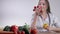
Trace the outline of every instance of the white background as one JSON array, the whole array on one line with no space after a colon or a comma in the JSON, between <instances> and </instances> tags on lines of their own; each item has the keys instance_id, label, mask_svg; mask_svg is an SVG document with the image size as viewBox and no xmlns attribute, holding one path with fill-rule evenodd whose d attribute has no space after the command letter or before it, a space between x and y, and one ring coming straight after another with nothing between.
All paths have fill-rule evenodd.
<instances>
[{"instance_id":1,"label":"white background","mask_svg":"<svg viewBox=\"0 0 60 34\"><path fill-rule=\"evenodd\" d=\"M31 23L30 20L31 22L31 17L33 13L33 8L36 4L37 6L38 0L0 0L0 26L4 26L3 27L7 25L18 25L18 26L26 24L24 23L30 24ZM50 4L51 10L52 13L56 15L54 16L57 16L59 19L60 21L60 0L49 0Z\"/></svg>"}]
</instances>

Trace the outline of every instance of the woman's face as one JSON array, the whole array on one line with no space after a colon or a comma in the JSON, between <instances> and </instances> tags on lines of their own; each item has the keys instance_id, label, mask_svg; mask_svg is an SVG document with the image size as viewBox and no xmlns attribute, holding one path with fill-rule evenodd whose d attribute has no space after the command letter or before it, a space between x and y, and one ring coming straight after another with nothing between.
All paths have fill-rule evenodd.
<instances>
[{"instance_id":1,"label":"woman's face","mask_svg":"<svg viewBox=\"0 0 60 34\"><path fill-rule=\"evenodd\" d=\"M45 0L40 0L38 4L38 6L42 7L39 9L42 9L43 12L47 10L47 4Z\"/></svg>"}]
</instances>

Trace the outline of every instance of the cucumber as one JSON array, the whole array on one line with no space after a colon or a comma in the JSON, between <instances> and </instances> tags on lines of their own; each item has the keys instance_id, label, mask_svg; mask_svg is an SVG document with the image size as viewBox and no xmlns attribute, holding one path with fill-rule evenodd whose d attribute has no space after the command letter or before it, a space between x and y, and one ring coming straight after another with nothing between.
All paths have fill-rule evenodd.
<instances>
[{"instance_id":1,"label":"cucumber","mask_svg":"<svg viewBox=\"0 0 60 34\"><path fill-rule=\"evenodd\" d=\"M29 30L25 28L23 28L23 31L25 31L25 34L30 34Z\"/></svg>"},{"instance_id":2,"label":"cucumber","mask_svg":"<svg viewBox=\"0 0 60 34\"><path fill-rule=\"evenodd\" d=\"M6 27L2 30L5 31L10 31L10 26L4 26Z\"/></svg>"},{"instance_id":3,"label":"cucumber","mask_svg":"<svg viewBox=\"0 0 60 34\"><path fill-rule=\"evenodd\" d=\"M18 29L18 31L22 31L23 30L23 26L19 26Z\"/></svg>"}]
</instances>

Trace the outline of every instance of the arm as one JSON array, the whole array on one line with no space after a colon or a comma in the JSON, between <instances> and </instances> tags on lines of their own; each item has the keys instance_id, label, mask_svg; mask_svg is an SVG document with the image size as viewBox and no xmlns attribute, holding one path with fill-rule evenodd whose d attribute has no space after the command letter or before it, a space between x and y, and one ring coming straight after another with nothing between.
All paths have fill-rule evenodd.
<instances>
[{"instance_id":1,"label":"arm","mask_svg":"<svg viewBox=\"0 0 60 34\"><path fill-rule=\"evenodd\" d=\"M57 18L54 16L53 19L54 17L53 21L53 25L56 27L49 27L46 29L53 31L60 32L60 24Z\"/></svg>"},{"instance_id":2,"label":"arm","mask_svg":"<svg viewBox=\"0 0 60 34\"><path fill-rule=\"evenodd\" d=\"M31 22L32 20L31 26L29 30L31 33L31 29L36 29L35 24L36 24L37 16L36 14L31 15L33 16Z\"/></svg>"},{"instance_id":3,"label":"arm","mask_svg":"<svg viewBox=\"0 0 60 34\"><path fill-rule=\"evenodd\" d=\"M60 28L52 27L48 27L50 28L46 28L50 31L60 32Z\"/></svg>"},{"instance_id":4,"label":"arm","mask_svg":"<svg viewBox=\"0 0 60 34\"><path fill-rule=\"evenodd\" d=\"M35 28L36 20L37 20L37 16L36 13L33 17L32 24L31 23L31 28Z\"/></svg>"},{"instance_id":5,"label":"arm","mask_svg":"<svg viewBox=\"0 0 60 34\"><path fill-rule=\"evenodd\" d=\"M36 24L37 16L38 15L35 15L33 20L32 24Z\"/></svg>"},{"instance_id":6,"label":"arm","mask_svg":"<svg viewBox=\"0 0 60 34\"><path fill-rule=\"evenodd\" d=\"M60 32L60 28L54 28L51 30L58 32Z\"/></svg>"}]
</instances>

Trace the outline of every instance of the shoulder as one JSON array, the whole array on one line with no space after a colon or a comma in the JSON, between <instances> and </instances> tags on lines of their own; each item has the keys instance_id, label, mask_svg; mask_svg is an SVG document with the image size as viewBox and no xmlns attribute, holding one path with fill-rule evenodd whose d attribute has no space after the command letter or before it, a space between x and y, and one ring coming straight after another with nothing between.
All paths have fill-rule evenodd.
<instances>
[{"instance_id":1,"label":"shoulder","mask_svg":"<svg viewBox=\"0 0 60 34\"><path fill-rule=\"evenodd\" d=\"M56 19L58 17L52 13L49 13L49 14L52 19Z\"/></svg>"},{"instance_id":2,"label":"shoulder","mask_svg":"<svg viewBox=\"0 0 60 34\"><path fill-rule=\"evenodd\" d=\"M57 16L51 13L49 14L50 16L50 18L54 21L52 22L56 22L54 23L58 22L58 20Z\"/></svg>"}]
</instances>

